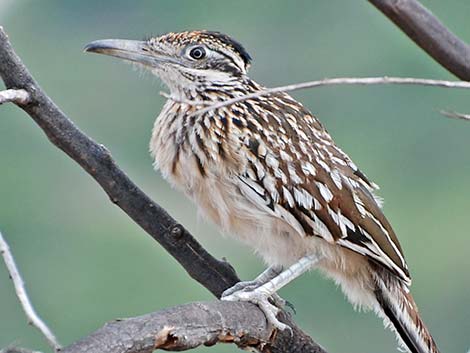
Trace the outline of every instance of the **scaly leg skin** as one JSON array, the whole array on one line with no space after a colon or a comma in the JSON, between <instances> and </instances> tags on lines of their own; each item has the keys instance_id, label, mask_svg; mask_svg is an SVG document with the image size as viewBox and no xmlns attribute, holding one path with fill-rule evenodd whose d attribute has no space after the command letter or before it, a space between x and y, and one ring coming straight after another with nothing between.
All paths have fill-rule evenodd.
<instances>
[{"instance_id":1,"label":"scaly leg skin","mask_svg":"<svg viewBox=\"0 0 470 353\"><path fill-rule=\"evenodd\" d=\"M221 297L223 298L228 296L236 292L241 291L250 291L255 289L259 287L274 278L282 272L282 268L274 266L270 266L253 280L249 281L241 281L237 283L223 292Z\"/></svg>"},{"instance_id":2,"label":"scaly leg skin","mask_svg":"<svg viewBox=\"0 0 470 353\"><path fill-rule=\"evenodd\" d=\"M282 267L270 266L253 280L249 281L241 281L237 283L223 292L221 298L223 301L225 297L227 297L236 292L247 291L252 291L259 287L263 285L277 276L283 271ZM276 293L271 296L274 305L279 308L284 308L287 302ZM292 306L289 302L289 306L292 307Z\"/></svg>"},{"instance_id":3,"label":"scaly leg skin","mask_svg":"<svg viewBox=\"0 0 470 353\"><path fill-rule=\"evenodd\" d=\"M277 315L281 309L269 302L269 298L276 294L277 291L290 282L304 273L315 265L320 259L317 255L309 255L304 257L276 276L265 283L257 287L251 291L241 290L233 292L229 295L223 295L221 299L228 301L247 301L258 305L265 315L267 319L268 323L280 330L290 329L290 327L281 322L277 319ZM259 277L265 273L265 270Z\"/></svg>"}]
</instances>

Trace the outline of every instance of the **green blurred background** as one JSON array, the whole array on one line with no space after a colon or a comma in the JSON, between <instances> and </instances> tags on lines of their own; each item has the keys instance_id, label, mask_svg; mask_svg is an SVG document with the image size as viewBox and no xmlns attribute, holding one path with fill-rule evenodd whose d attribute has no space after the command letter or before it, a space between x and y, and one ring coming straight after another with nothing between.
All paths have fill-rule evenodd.
<instances>
[{"instance_id":1,"label":"green blurred background","mask_svg":"<svg viewBox=\"0 0 470 353\"><path fill-rule=\"evenodd\" d=\"M164 101L158 93L162 88L160 82L112 58L82 53L83 46L92 40L106 38L141 38L153 34L190 29L207 29L224 31L242 42L254 58L250 76L269 86L336 76L369 76L392 75L447 79L455 79L412 43L393 24L366 1L319 0L315 1L224 1L156 0L126 1L0 0L0 20L20 56L46 91L81 129L108 148L130 177L183 224L217 257L227 257L243 278L253 278L263 267L251 251L219 236L217 229L198 220L195 207L174 191L152 169L147 147L152 124ZM66 345L115 318L134 316L181 303L213 299L207 291L190 278L163 249L108 200L106 195L82 169L48 142L41 130L19 109L10 105L0 107L0 228L11 245L36 308ZM424 87L333 87L293 93L322 120L338 143L368 175L381 186L387 214L402 242L414 280L413 291L423 316L443 352L465 352L470 346L470 228L470 123L444 118L438 112L441 108L470 113L470 92ZM336 286L314 272L299 279L280 292L297 307L296 321L331 352L397 352L393 336L372 313L355 313ZM3 266L0 264L0 347L13 343L47 351L41 336L27 325ZM424 3L458 35L470 43L470 2L462 0L428 0ZM196 349L200 352L236 352L234 345Z\"/></svg>"}]
</instances>

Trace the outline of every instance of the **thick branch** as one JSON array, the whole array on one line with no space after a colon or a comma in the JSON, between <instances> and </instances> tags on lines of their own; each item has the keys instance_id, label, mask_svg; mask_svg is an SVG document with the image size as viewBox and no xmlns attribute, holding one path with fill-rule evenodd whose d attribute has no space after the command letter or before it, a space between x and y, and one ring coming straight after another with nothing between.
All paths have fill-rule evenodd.
<instances>
[{"instance_id":1,"label":"thick branch","mask_svg":"<svg viewBox=\"0 0 470 353\"><path fill-rule=\"evenodd\" d=\"M111 322L90 335L63 349L63 353L125 353L130 352L149 353L156 349L162 349L172 351L188 350L202 345L209 346L219 343L234 343L241 348L251 347L263 352L287 352L324 353L323 349L318 346L298 341L284 342L282 346L271 345L273 331L268 327L264 316L254 305L249 303L215 301L217 302L200 302L182 305L138 317Z\"/></svg>"},{"instance_id":2,"label":"thick branch","mask_svg":"<svg viewBox=\"0 0 470 353\"><path fill-rule=\"evenodd\" d=\"M426 8L416 0L368 0L382 12L400 28L419 46L444 67L456 76L463 80L470 81L470 46L456 36L448 29Z\"/></svg>"},{"instance_id":3,"label":"thick branch","mask_svg":"<svg viewBox=\"0 0 470 353\"><path fill-rule=\"evenodd\" d=\"M117 205L170 253L186 270L191 276L218 297L226 289L232 286L239 280L233 268L226 262L220 261L211 256L194 238L190 233L163 209L138 188L116 164L107 149L102 145L98 144L78 129L42 90L13 50L6 34L0 26L0 74L7 88L25 90L30 94L31 100L29 104L20 107L27 112L46 134L50 141L73 159L100 184L112 201ZM286 330L277 334L273 339L272 346L279 347L279 351L290 352L290 347L303 346L305 352L319 352L318 346L283 312L280 318L293 329L293 336ZM253 315L253 311L248 316Z\"/></svg>"}]
</instances>

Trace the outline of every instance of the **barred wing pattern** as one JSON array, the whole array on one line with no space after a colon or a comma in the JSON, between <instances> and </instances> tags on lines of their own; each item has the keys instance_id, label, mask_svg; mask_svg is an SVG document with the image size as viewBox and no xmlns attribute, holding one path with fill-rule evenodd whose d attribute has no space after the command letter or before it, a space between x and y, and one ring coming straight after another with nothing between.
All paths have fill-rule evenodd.
<instances>
[{"instance_id":1,"label":"barred wing pattern","mask_svg":"<svg viewBox=\"0 0 470 353\"><path fill-rule=\"evenodd\" d=\"M236 120L231 129L239 129L238 133L242 141L242 150L248 162L243 172L238 177L240 191L256 205L277 217L281 218L291 226L302 236L318 236L330 243L335 243L367 257L372 261L385 267L401 279L405 285L410 285L411 281L399 242L393 230L380 209L380 201L373 193L378 187L370 181L354 164L349 157L336 146L328 133L318 120L299 103L285 93L243 102L243 106L232 106L229 114ZM249 109L249 114L244 113L242 109Z\"/></svg>"}]
</instances>

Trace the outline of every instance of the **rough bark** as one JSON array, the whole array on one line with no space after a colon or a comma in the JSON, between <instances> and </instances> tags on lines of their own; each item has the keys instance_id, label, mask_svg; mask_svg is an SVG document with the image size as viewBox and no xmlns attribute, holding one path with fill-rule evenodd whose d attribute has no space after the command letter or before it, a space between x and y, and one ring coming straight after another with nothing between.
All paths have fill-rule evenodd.
<instances>
[{"instance_id":1,"label":"rough bark","mask_svg":"<svg viewBox=\"0 0 470 353\"><path fill-rule=\"evenodd\" d=\"M325 353L320 347L311 344L310 339L305 342L295 340L291 341L277 340L273 337L273 332L266 324L264 316L254 305L249 303L225 302L199 302L182 305L138 317L110 322L100 329L64 349L63 353L118 353L135 352L144 353L159 349L174 351L188 350L202 345L211 346L217 343L233 343L243 349L250 348L265 352L296 352Z\"/></svg>"},{"instance_id":2,"label":"rough bark","mask_svg":"<svg viewBox=\"0 0 470 353\"><path fill-rule=\"evenodd\" d=\"M466 81L470 81L470 46L463 41L454 34L440 22L438 18L429 10L416 0L369 0L369 2L375 6L400 28L411 39L434 59L449 71L459 78Z\"/></svg>"}]
</instances>

